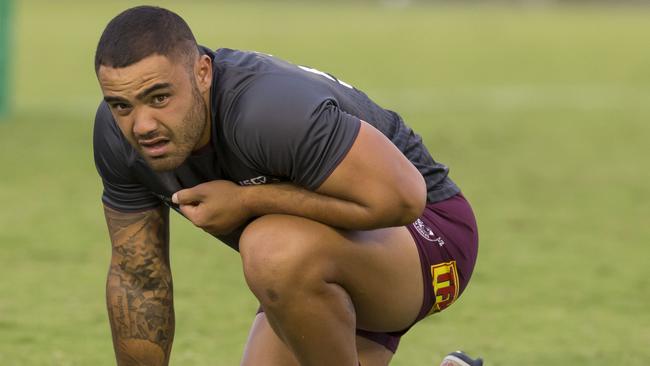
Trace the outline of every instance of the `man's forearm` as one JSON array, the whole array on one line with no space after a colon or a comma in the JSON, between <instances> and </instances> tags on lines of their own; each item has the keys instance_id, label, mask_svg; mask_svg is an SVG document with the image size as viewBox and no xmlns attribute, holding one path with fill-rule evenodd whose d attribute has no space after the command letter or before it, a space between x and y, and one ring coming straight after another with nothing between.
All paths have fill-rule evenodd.
<instances>
[{"instance_id":1,"label":"man's forearm","mask_svg":"<svg viewBox=\"0 0 650 366\"><path fill-rule=\"evenodd\" d=\"M405 225L415 219L407 215L403 215L400 207L396 207L392 210L378 210L373 207L307 190L292 184L282 183L264 185L241 187L246 191L244 195L244 204L254 217L269 214L288 214L308 218L338 228L352 230L369 230L384 227Z\"/></svg>"},{"instance_id":2,"label":"man's forearm","mask_svg":"<svg viewBox=\"0 0 650 366\"><path fill-rule=\"evenodd\" d=\"M115 351L118 365L168 365L174 330L174 318L171 287L166 284L156 289L146 290L139 288L141 280L118 269L111 269L107 283L107 304ZM160 280L168 283L167 279Z\"/></svg>"},{"instance_id":3,"label":"man's forearm","mask_svg":"<svg viewBox=\"0 0 650 366\"><path fill-rule=\"evenodd\" d=\"M106 286L107 305L115 352L118 365L145 365L160 366L168 364L174 333L174 319L171 271L169 266L167 224L162 211L150 211L127 216L107 209L106 215L113 244L113 252Z\"/></svg>"}]
</instances>

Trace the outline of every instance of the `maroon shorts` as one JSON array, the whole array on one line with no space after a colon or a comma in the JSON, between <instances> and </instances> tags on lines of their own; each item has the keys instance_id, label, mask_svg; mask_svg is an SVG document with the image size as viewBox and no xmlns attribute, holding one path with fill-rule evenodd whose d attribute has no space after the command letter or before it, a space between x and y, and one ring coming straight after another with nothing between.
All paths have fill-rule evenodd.
<instances>
[{"instance_id":1,"label":"maroon shorts","mask_svg":"<svg viewBox=\"0 0 650 366\"><path fill-rule=\"evenodd\" d=\"M412 224L406 226L413 238L418 248L424 282L424 300L417 319L413 324L431 314L442 311L456 301L463 292L469 281L476 261L478 248L478 235L476 221L471 207L461 193L451 198L427 205L421 217ZM394 353L399 343L400 338L412 325L402 331L385 333L357 330L357 334L382 345Z\"/></svg>"}]
</instances>

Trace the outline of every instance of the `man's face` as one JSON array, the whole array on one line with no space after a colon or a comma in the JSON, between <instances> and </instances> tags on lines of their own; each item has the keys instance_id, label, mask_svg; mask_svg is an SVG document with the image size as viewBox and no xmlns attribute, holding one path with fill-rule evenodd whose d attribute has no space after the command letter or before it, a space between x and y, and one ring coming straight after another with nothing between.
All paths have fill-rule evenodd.
<instances>
[{"instance_id":1,"label":"man's face","mask_svg":"<svg viewBox=\"0 0 650 366\"><path fill-rule=\"evenodd\" d=\"M153 55L124 68L99 67L98 78L106 101L109 105L112 113L124 136L154 170L165 171L174 169L183 163L192 151L209 142L209 127L206 104L195 78L194 71L182 62L175 62L164 56ZM203 92L207 91L205 83L200 80Z\"/></svg>"}]
</instances>

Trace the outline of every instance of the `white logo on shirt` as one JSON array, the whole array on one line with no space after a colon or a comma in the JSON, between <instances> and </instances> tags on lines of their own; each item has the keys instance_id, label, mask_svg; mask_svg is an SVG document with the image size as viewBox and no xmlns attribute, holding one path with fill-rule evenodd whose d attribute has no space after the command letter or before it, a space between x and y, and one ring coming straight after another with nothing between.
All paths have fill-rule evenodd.
<instances>
[{"instance_id":1,"label":"white logo on shirt","mask_svg":"<svg viewBox=\"0 0 650 366\"><path fill-rule=\"evenodd\" d=\"M439 246L443 246L445 243L443 239L435 234L421 219L417 219L413 224L414 227L421 236L428 241L437 243Z\"/></svg>"},{"instance_id":2,"label":"white logo on shirt","mask_svg":"<svg viewBox=\"0 0 650 366\"><path fill-rule=\"evenodd\" d=\"M280 181L279 179L265 176L259 176L257 177L252 178L245 180L239 181L238 184L242 186L257 185L279 182Z\"/></svg>"},{"instance_id":3,"label":"white logo on shirt","mask_svg":"<svg viewBox=\"0 0 650 366\"><path fill-rule=\"evenodd\" d=\"M331 75L316 69L304 66L298 65L299 68L305 71L313 73L322 76L326 78L350 89L353 89L353 86L347 83L337 79L332 76Z\"/></svg>"}]
</instances>

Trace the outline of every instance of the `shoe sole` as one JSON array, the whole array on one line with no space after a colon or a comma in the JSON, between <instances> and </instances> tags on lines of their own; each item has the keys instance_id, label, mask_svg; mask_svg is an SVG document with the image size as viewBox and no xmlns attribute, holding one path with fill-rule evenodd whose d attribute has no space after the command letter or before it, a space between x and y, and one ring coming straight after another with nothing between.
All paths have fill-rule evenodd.
<instances>
[{"instance_id":1,"label":"shoe sole","mask_svg":"<svg viewBox=\"0 0 650 366\"><path fill-rule=\"evenodd\" d=\"M478 366L483 364L481 359L480 361L480 359L475 360L475 362L471 364L464 360L454 355L448 355L443 359L443 363L442 363L444 366L444 362L448 361L453 362L459 366Z\"/></svg>"}]
</instances>

